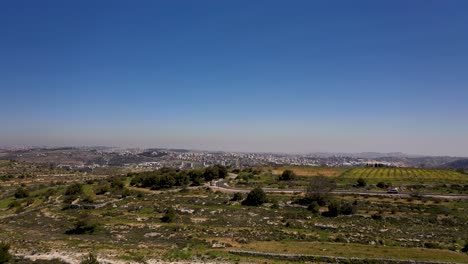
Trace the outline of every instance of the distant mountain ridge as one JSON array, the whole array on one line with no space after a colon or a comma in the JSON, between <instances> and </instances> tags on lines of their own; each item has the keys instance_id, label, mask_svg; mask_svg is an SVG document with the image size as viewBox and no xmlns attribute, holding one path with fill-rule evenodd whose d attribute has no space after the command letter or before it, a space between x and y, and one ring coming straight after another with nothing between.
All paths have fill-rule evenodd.
<instances>
[{"instance_id":1,"label":"distant mountain ridge","mask_svg":"<svg viewBox=\"0 0 468 264\"><path fill-rule=\"evenodd\" d=\"M440 168L447 169L468 169L468 158L463 158L465 159L461 159L454 161L446 163L440 166Z\"/></svg>"}]
</instances>

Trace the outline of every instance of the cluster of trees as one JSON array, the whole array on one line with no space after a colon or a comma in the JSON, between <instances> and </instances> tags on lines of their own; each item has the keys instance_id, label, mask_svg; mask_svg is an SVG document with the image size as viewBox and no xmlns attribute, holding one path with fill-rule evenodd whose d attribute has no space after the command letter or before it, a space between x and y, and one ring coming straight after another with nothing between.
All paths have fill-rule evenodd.
<instances>
[{"instance_id":1,"label":"cluster of trees","mask_svg":"<svg viewBox=\"0 0 468 264\"><path fill-rule=\"evenodd\" d=\"M165 189L175 186L199 186L204 182L226 177L228 173L226 167L220 165L216 165L203 169L197 169L186 171L179 170L171 168L164 168L154 171L138 173L129 173L128 176L132 178L130 185L139 187L150 188L154 190Z\"/></svg>"},{"instance_id":2,"label":"cluster of trees","mask_svg":"<svg viewBox=\"0 0 468 264\"><path fill-rule=\"evenodd\" d=\"M329 203L328 207L328 211L323 213L324 216L335 217L341 214L342 215L351 215L356 213L357 209L357 202L352 203L336 201L333 201Z\"/></svg>"}]
</instances>

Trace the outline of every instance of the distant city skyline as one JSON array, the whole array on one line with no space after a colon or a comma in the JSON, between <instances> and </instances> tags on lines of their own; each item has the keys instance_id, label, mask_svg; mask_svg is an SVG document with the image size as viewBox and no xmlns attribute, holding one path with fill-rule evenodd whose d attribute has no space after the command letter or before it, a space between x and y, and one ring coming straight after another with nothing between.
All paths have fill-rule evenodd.
<instances>
[{"instance_id":1,"label":"distant city skyline","mask_svg":"<svg viewBox=\"0 0 468 264\"><path fill-rule=\"evenodd\" d=\"M282 152L289 153L334 152L352 153L367 152L399 152L422 155L468 156L468 22L466 1L221 1L79 1L75 2L46 0L42 1L4 1L0 6L0 145L87 146L156 147L247 152Z\"/></svg>"}]
</instances>

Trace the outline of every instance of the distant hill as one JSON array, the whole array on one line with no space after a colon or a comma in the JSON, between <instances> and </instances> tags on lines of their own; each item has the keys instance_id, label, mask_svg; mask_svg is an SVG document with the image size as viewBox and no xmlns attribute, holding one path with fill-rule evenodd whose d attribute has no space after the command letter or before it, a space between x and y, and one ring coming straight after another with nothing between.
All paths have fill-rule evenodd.
<instances>
[{"instance_id":1,"label":"distant hill","mask_svg":"<svg viewBox=\"0 0 468 264\"><path fill-rule=\"evenodd\" d=\"M461 159L454 161L446 163L439 167L446 169L468 169L468 160L466 157L465 159Z\"/></svg>"}]
</instances>

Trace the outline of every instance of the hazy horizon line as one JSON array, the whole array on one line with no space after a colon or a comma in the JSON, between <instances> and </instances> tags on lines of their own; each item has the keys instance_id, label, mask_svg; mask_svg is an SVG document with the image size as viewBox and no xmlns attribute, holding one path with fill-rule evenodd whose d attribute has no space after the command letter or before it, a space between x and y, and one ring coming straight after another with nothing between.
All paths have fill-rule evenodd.
<instances>
[{"instance_id":1,"label":"hazy horizon line","mask_svg":"<svg viewBox=\"0 0 468 264\"><path fill-rule=\"evenodd\" d=\"M301 152L285 151L239 151L224 149L203 149L179 147L145 146L122 146L100 145L0 145L0 149L10 150L15 148L20 149L28 149L43 148L47 149L70 148L106 148L129 149L139 149L146 150L151 149L174 150L183 150L203 152L218 152L241 153L285 154L290 155L326 154L339 154L348 155L371 154L389 155L390 158L391 156L397 154L408 157L445 157L468 158L468 156L431 154L420 154L408 153L400 151L393 151L389 152L381 151L359 151L355 152L343 151L305 151Z\"/></svg>"}]
</instances>

